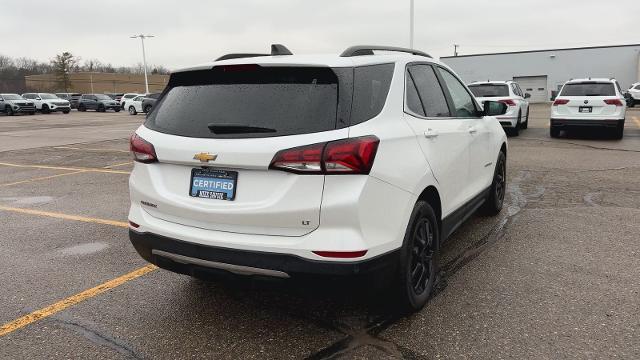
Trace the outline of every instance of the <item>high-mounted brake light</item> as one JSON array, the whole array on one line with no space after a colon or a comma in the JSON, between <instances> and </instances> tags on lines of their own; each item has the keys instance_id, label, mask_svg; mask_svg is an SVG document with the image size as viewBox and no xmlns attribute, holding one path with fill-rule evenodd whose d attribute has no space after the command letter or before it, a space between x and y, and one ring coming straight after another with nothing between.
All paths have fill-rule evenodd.
<instances>
[{"instance_id":1,"label":"high-mounted brake light","mask_svg":"<svg viewBox=\"0 0 640 360\"><path fill-rule=\"evenodd\" d=\"M509 106L516 106L516 105L515 101L514 101L510 99L505 99L501 100L498 100L498 102L503 103Z\"/></svg>"},{"instance_id":2,"label":"high-mounted brake light","mask_svg":"<svg viewBox=\"0 0 640 360\"><path fill-rule=\"evenodd\" d=\"M618 99L608 99L604 100L604 102L609 105L622 106L623 106L623 103Z\"/></svg>"},{"instance_id":3,"label":"high-mounted brake light","mask_svg":"<svg viewBox=\"0 0 640 360\"><path fill-rule=\"evenodd\" d=\"M362 137L338 140L325 143L320 143L283 150L276 153L270 165L270 169L286 171L301 174L369 174L373 164L380 139L374 136Z\"/></svg>"},{"instance_id":4,"label":"high-mounted brake light","mask_svg":"<svg viewBox=\"0 0 640 360\"><path fill-rule=\"evenodd\" d=\"M568 103L570 101L567 99L556 99L553 104L553 106L564 105Z\"/></svg>"},{"instance_id":5,"label":"high-mounted brake light","mask_svg":"<svg viewBox=\"0 0 640 360\"><path fill-rule=\"evenodd\" d=\"M130 139L130 149L135 161L143 163L150 163L157 162L157 158L154 146L150 143L136 134L134 133Z\"/></svg>"}]
</instances>

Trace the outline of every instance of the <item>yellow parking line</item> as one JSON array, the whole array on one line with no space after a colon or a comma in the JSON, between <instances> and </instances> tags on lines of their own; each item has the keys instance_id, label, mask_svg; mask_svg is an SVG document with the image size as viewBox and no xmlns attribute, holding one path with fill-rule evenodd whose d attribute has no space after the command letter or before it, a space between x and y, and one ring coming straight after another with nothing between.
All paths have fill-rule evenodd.
<instances>
[{"instance_id":1,"label":"yellow parking line","mask_svg":"<svg viewBox=\"0 0 640 360\"><path fill-rule=\"evenodd\" d=\"M95 218L52 212L43 211L31 209L10 207L0 205L0 211L5 211L41 216L57 218L67 220L71 220L83 222L102 224L128 228L128 222L123 222L119 221Z\"/></svg>"},{"instance_id":2,"label":"yellow parking line","mask_svg":"<svg viewBox=\"0 0 640 360\"><path fill-rule=\"evenodd\" d=\"M94 152L112 152L127 153L131 152L129 150L113 149L109 149L89 148L84 148L65 146L56 146L52 148L58 149L77 150L78 150Z\"/></svg>"},{"instance_id":3,"label":"yellow parking line","mask_svg":"<svg viewBox=\"0 0 640 360\"><path fill-rule=\"evenodd\" d=\"M121 163L105 166L104 169L108 169L112 168L117 167L128 165L134 164L133 163L132 161L128 161L128 162Z\"/></svg>"},{"instance_id":4,"label":"yellow parking line","mask_svg":"<svg viewBox=\"0 0 640 360\"><path fill-rule=\"evenodd\" d=\"M61 300L51 305L33 312L1 326L0 329L0 337L8 334L27 325L55 314L65 309L110 290L123 284L146 274L157 269L156 265L148 265L114 279L108 281L97 286Z\"/></svg>"},{"instance_id":5,"label":"yellow parking line","mask_svg":"<svg viewBox=\"0 0 640 360\"><path fill-rule=\"evenodd\" d=\"M131 172L126 171L95 168L90 168L68 167L51 166L45 165L33 165L17 164L0 162L0 166L5 166L27 168L52 169L57 170L82 171L104 173L129 174Z\"/></svg>"},{"instance_id":6,"label":"yellow parking line","mask_svg":"<svg viewBox=\"0 0 640 360\"><path fill-rule=\"evenodd\" d=\"M640 119L638 117L634 116L632 118L633 120L640 129Z\"/></svg>"},{"instance_id":7,"label":"yellow parking line","mask_svg":"<svg viewBox=\"0 0 640 360\"><path fill-rule=\"evenodd\" d=\"M8 183L6 183L0 184L0 188L1 187L16 185L26 183L54 178L65 176L88 172L85 170L79 170L81 171L77 171L59 174L48 176L34 178Z\"/></svg>"}]
</instances>

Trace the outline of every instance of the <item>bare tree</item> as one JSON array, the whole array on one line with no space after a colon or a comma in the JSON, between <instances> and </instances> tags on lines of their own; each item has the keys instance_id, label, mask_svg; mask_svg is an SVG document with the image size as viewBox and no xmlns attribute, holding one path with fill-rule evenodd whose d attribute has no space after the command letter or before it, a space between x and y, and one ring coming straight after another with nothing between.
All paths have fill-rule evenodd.
<instances>
[{"instance_id":1,"label":"bare tree","mask_svg":"<svg viewBox=\"0 0 640 360\"><path fill-rule=\"evenodd\" d=\"M57 84L60 88L64 88L64 92L68 92L70 87L70 81L69 74L74 68L78 66L78 60L69 52L64 52L59 54L53 59L51 61L53 71L56 76Z\"/></svg>"}]
</instances>

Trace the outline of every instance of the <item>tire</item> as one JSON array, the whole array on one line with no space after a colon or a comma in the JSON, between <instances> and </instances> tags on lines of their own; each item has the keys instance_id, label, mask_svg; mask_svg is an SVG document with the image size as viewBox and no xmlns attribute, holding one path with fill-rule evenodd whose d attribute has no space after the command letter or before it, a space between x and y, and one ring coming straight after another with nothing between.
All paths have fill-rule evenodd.
<instances>
[{"instance_id":1,"label":"tire","mask_svg":"<svg viewBox=\"0 0 640 360\"><path fill-rule=\"evenodd\" d=\"M120 108L116 108L113 110L117 113L121 111L121 109Z\"/></svg>"},{"instance_id":2,"label":"tire","mask_svg":"<svg viewBox=\"0 0 640 360\"><path fill-rule=\"evenodd\" d=\"M528 127L529 116L530 112L530 108L528 108L527 111L526 117L526 121L523 123L522 128L523 129L527 129Z\"/></svg>"},{"instance_id":3,"label":"tire","mask_svg":"<svg viewBox=\"0 0 640 360\"><path fill-rule=\"evenodd\" d=\"M14 110L10 107L12 106L6 106L5 111L8 116L14 116L15 114Z\"/></svg>"},{"instance_id":4,"label":"tire","mask_svg":"<svg viewBox=\"0 0 640 360\"><path fill-rule=\"evenodd\" d=\"M555 127L551 126L550 129L550 137L553 138L558 138L560 135L560 129L559 129Z\"/></svg>"},{"instance_id":5,"label":"tire","mask_svg":"<svg viewBox=\"0 0 640 360\"><path fill-rule=\"evenodd\" d=\"M499 214L503 207L505 194L506 194L507 179L506 174L506 155L501 150L496 161L496 166L494 172L494 176L486 199L481 208L482 213L489 216L494 216Z\"/></svg>"},{"instance_id":6,"label":"tire","mask_svg":"<svg viewBox=\"0 0 640 360\"><path fill-rule=\"evenodd\" d=\"M437 252L437 245L439 241L439 233L438 222L433 208L425 201L418 201L414 206L400 251L400 260L393 284L397 310L406 314L418 311L426 304L431 295L438 270L435 259Z\"/></svg>"},{"instance_id":7,"label":"tire","mask_svg":"<svg viewBox=\"0 0 640 360\"><path fill-rule=\"evenodd\" d=\"M77 109L79 110L77 111L84 112L86 111L86 106L81 104L79 105L78 105Z\"/></svg>"},{"instance_id":8,"label":"tire","mask_svg":"<svg viewBox=\"0 0 640 360\"><path fill-rule=\"evenodd\" d=\"M63 110L63 112L62 110L63 114L69 114L70 112L70 110Z\"/></svg>"},{"instance_id":9,"label":"tire","mask_svg":"<svg viewBox=\"0 0 640 360\"><path fill-rule=\"evenodd\" d=\"M44 114L49 114L51 112L48 106L49 105L43 104L41 109L41 113Z\"/></svg>"},{"instance_id":10,"label":"tire","mask_svg":"<svg viewBox=\"0 0 640 360\"><path fill-rule=\"evenodd\" d=\"M30 112L27 113L30 115L35 115L36 112L34 111Z\"/></svg>"},{"instance_id":11,"label":"tire","mask_svg":"<svg viewBox=\"0 0 640 360\"><path fill-rule=\"evenodd\" d=\"M520 119L518 119L516 126L510 129L510 132L512 136L519 136L520 132Z\"/></svg>"},{"instance_id":12,"label":"tire","mask_svg":"<svg viewBox=\"0 0 640 360\"><path fill-rule=\"evenodd\" d=\"M137 112L134 106L132 105L130 105L128 110L130 115L136 115L137 113Z\"/></svg>"},{"instance_id":13,"label":"tire","mask_svg":"<svg viewBox=\"0 0 640 360\"><path fill-rule=\"evenodd\" d=\"M104 106L105 105L99 105L96 111L101 112L105 112L106 110Z\"/></svg>"},{"instance_id":14,"label":"tire","mask_svg":"<svg viewBox=\"0 0 640 360\"><path fill-rule=\"evenodd\" d=\"M148 106L145 106L143 110L144 110L144 113L149 113L151 111L152 107L151 105L146 105Z\"/></svg>"},{"instance_id":15,"label":"tire","mask_svg":"<svg viewBox=\"0 0 640 360\"><path fill-rule=\"evenodd\" d=\"M624 125L625 121L623 120L621 121L619 121L616 127L614 137L616 139L622 139L624 135Z\"/></svg>"}]
</instances>

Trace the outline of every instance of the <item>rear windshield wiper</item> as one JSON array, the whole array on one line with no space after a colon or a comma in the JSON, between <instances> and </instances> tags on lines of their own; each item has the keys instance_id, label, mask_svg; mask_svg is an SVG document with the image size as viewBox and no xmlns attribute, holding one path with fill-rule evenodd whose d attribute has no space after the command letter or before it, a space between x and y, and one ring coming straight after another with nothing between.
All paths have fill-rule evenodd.
<instances>
[{"instance_id":1,"label":"rear windshield wiper","mask_svg":"<svg viewBox=\"0 0 640 360\"><path fill-rule=\"evenodd\" d=\"M245 125L237 124L218 124L212 123L207 125L211 132L215 134L225 134L248 133L270 133L277 132L276 129L254 126Z\"/></svg>"}]
</instances>

